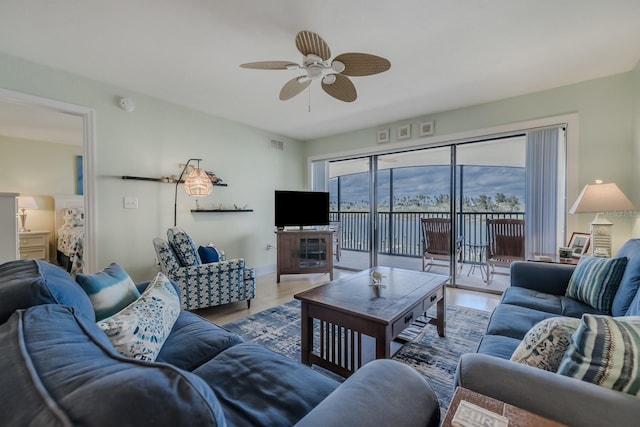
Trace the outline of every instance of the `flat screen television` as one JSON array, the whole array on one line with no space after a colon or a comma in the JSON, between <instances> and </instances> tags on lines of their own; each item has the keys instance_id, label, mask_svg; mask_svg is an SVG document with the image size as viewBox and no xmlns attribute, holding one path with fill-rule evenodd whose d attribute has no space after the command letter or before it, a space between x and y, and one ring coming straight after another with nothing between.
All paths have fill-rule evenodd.
<instances>
[{"instance_id":1,"label":"flat screen television","mask_svg":"<svg viewBox=\"0 0 640 427\"><path fill-rule=\"evenodd\" d=\"M275 190L275 227L282 228L288 226L308 226L329 225L329 192L289 191Z\"/></svg>"}]
</instances>

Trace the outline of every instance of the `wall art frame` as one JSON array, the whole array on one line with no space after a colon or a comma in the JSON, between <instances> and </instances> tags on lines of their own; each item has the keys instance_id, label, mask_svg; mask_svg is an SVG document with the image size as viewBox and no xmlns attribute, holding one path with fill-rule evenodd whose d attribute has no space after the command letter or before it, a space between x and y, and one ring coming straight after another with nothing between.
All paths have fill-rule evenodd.
<instances>
[{"instance_id":1,"label":"wall art frame","mask_svg":"<svg viewBox=\"0 0 640 427\"><path fill-rule=\"evenodd\" d=\"M428 121L424 121L420 123L419 128L419 134L421 137L433 135L434 133L434 122L435 121L432 120Z\"/></svg>"},{"instance_id":2,"label":"wall art frame","mask_svg":"<svg viewBox=\"0 0 640 427\"><path fill-rule=\"evenodd\" d=\"M397 138L398 140L402 140L411 138L411 124L406 124L397 128Z\"/></svg>"},{"instance_id":3,"label":"wall art frame","mask_svg":"<svg viewBox=\"0 0 640 427\"><path fill-rule=\"evenodd\" d=\"M390 140L390 132L389 128L385 128L387 129L381 129L377 131L377 134L376 139L377 143L388 143Z\"/></svg>"}]
</instances>

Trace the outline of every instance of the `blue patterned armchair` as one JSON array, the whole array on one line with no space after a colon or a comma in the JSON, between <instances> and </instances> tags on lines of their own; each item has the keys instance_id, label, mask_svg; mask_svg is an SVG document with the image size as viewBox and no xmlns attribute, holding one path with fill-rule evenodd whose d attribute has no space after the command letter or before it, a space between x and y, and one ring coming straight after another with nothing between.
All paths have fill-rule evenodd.
<instances>
[{"instance_id":1,"label":"blue patterned armchair","mask_svg":"<svg viewBox=\"0 0 640 427\"><path fill-rule=\"evenodd\" d=\"M255 297L255 274L253 269L245 267L245 261L241 258L229 260L225 260L223 254L219 262L203 264L193 241L190 236L179 227L172 227L167 232L168 241L156 237L153 242L161 270L165 275L179 285L181 292L181 308L188 310L216 306L232 302L246 300L249 309L251 299Z\"/></svg>"}]
</instances>

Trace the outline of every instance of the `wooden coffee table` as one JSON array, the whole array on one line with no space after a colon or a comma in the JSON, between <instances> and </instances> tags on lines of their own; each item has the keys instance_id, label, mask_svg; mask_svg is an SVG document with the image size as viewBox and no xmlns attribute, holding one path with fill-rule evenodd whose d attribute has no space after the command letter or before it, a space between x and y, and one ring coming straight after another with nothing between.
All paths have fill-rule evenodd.
<instances>
[{"instance_id":1,"label":"wooden coffee table","mask_svg":"<svg viewBox=\"0 0 640 427\"><path fill-rule=\"evenodd\" d=\"M293 296L301 302L301 358L303 363L309 365L315 364L345 377L349 376L365 363L373 359L391 357L391 341L430 307L437 303L437 317L429 321L436 324L439 336L445 337L445 286L448 276L388 267L376 267L328 283ZM382 287L371 287L371 276L373 270L383 274Z\"/></svg>"}]
</instances>

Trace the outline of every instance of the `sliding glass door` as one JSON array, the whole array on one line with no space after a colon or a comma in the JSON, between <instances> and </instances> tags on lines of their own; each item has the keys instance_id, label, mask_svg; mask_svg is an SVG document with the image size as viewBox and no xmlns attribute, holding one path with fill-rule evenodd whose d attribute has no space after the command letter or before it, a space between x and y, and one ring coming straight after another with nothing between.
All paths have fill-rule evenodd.
<instances>
[{"instance_id":1,"label":"sliding glass door","mask_svg":"<svg viewBox=\"0 0 640 427\"><path fill-rule=\"evenodd\" d=\"M556 248L562 245L564 229L564 145L562 130L557 128L552 131L532 136L526 133L488 140L456 143L445 146L341 160L314 163L314 171L322 169L325 174L314 174L314 182L323 176L322 188L315 184L312 188L330 192L332 221L340 221L341 244L340 259L335 262L336 267L359 270L379 265L430 271L451 276L451 284L498 292L508 285L508 277L499 275L487 277L487 220L501 218L524 220L527 227L527 253ZM429 237L429 226L441 234L446 232L449 241L445 243L437 233ZM499 272L508 273L508 268L501 268Z\"/></svg>"}]
</instances>

